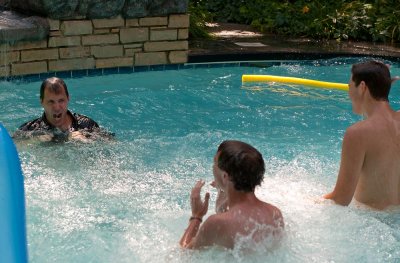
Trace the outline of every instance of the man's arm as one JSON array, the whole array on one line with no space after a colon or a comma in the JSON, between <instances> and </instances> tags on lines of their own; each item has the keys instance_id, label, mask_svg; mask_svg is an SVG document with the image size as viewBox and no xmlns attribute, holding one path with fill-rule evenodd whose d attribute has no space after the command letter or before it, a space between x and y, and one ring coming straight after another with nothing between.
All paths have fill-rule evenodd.
<instances>
[{"instance_id":1,"label":"man's arm","mask_svg":"<svg viewBox=\"0 0 400 263\"><path fill-rule=\"evenodd\" d=\"M210 195L209 193L206 193L204 202L202 201L200 196L201 188L204 186L205 182L201 180L199 180L192 189L190 197L191 203L192 216L189 220L189 226L185 231L180 241L180 245L185 248L193 248L193 242L198 233L200 225L205 214L207 214Z\"/></svg>"},{"instance_id":2,"label":"man's arm","mask_svg":"<svg viewBox=\"0 0 400 263\"><path fill-rule=\"evenodd\" d=\"M194 239L196 236L200 227L200 225L202 221L202 219L192 217L189 221L189 225L187 229L185 231L180 241L180 243L181 247L188 248L193 248Z\"/></svg>"},{"instance_id":3,"label":"man's arm","mask_svg":"<svg viewBox=\"0 0 400 263\"><path fill-rule=\"evenodd\" d=\"M180 242L180 245L185 248L192 249L198 249L219 244L224 237L220 235L221 231L220 232L221 228L219 224L219 215L213 215L208 217L206 221L201 225L201 221L196 219L192 219L189 221L189 225L184 234Z\"/></svg>"},{"instance_id":4,"label":"man's arm","mask_svg":"<svg viewBox=\"0 0 400 263\"><path fill-rule=\"evenodd\" d=\"M346 133L345 133L342 145L341 163L337 180L334 190L330 193L325 195L324 198L328 199L332 199L336 203L342 205L348 205L351 201L353 197L358 181L360 175L362 170L362 166L364 162L365 154L365 141L361 140L363 135L357 127L358 126L354 125L347 129Z\"/></svg>"},{"instance_id":5,"label":"man's arm","mask_svg":"<svg viewBox=\"0 0 400 263\"><path fill-rule=\"evenodd\" d=\"M50 132L42 130L34 131L36 130L25 130L17 129L12 136L13 139L18 140L36 139L39 141L44 142L48 142L53 140L54 135Z\"/></svg>"}]
</instances>

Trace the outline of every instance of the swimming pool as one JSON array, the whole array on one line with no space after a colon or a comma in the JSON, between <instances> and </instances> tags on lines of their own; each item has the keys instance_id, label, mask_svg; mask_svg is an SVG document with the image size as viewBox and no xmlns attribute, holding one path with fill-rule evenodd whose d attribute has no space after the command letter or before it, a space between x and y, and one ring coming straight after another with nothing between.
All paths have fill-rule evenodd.
<instances>
[{"instance_id":1,"label":"swimming pool","mask_svg":"<svg viewBox=\"0 0 400 263\"><path fill-rule=\"evenodd\" d=\"M400 211L375 212L317 202L320 196L333 189L339 164L342 136L346 127L361 118L351 113L351 106L346 92L294 86L270 86L258 83L241 85L241 74L266 74L299 77L347 83L351 64L361 59L318 60L320 61L251 63L241 67L217 67L201 66L187 69L145 72L65 79L71 94L70 108L93 118L102 126L116 133L116 141L101 141L90 144L69 143L61 144L26 142L17 142L25 179L29 262L229 262L233 261L246 262L395 262L400 261ZM212 176L212 158L219 143L226 139L239 139L254 145L263 154L266 164L266 178L256 193L260 198L281 208L286 222L287 235L281 247L272 253L260 250L257 254L243 255L240 250L224 251L213 249L204 252L184 251L177 245L190 216L189 193L194 181L201 177L210 183ZM9 131L14 131L20 124L41 114L38 93L40 82L23 82L2 82L0 92L0 119ZM396 83L390 93L391 103L395 109L400 109L400 84ZM392 76L400 75L399 64L392 64ZM215 201L215 192L209 188Z\"/></svg>"}]
</instances>

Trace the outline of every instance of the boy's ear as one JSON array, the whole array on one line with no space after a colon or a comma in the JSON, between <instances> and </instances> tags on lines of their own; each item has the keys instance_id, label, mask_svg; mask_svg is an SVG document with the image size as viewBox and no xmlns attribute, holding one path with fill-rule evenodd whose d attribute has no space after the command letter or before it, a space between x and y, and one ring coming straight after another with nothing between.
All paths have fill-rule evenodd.
<instances>
[{"instance_id":1,"label":"boy's ear","mask_svg":"<svg viewBox=\"0 0 400 263\"><path fill-rule=\"evenodd\" d=\"M365 81L361 81L358 87L362 93L363 92L364 92L368 89L366 85Z\"/></svg>"},{"instance_id":2,"label":"boy's ear","mask_svg":"<svg viewBox=\"0 0 400 263\"><path fill-rule=\"evenodd\" d=\"M223 179L225 180L229 180L229 176L227 172L224 171L223 174Z\"/></svg>"}]
</instances>

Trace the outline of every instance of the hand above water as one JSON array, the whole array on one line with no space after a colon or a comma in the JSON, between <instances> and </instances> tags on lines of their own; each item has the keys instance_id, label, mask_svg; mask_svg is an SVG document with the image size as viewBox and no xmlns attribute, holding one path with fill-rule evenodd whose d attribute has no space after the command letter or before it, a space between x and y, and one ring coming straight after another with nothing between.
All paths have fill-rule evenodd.
<instances>
[{"instance_id":1,"label":"hand above water","mask_svg":"<svg viewBox=\"0 0 400 263\"><path fill-rule=\"evenodd\" d=\"M74 132L70 132L69 136L69 140L70 139L78 141L85 143L88 143L92 141L86 137L82 132L78 131L72 131Z\"/></svg>"},{"instance_id":2,"label":"hand above water","mask_svg":"<svg viewBox=\"0 0 400 263\"><path fill-rule=\"evenodd\" d=\"M207 212L209 203L210 195L208 192L205 194L205 198L204 203L202 200L200 195L201 189L204 186L205 182L201 180L199 180L192 189L190 198L191 202L192 215L193 217L202 218Z\"/></svg>"}]
</instances>

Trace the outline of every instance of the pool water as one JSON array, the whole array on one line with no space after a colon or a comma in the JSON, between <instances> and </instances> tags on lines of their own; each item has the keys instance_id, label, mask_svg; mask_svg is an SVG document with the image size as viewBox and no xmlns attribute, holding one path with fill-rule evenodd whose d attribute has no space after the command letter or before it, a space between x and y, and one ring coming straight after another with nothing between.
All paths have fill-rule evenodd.
<instances>
[{"instance_id":1,"label":"pool water","mask_svg":"<svg viewBox=\"0 0 400 263\"><path fill-rule=\"evenodd\" d=\"M115 140L101 140L94 143L42 143L34 141L17 142L25 180L27 215L28 245L30 262L281 262L400 262L400 211L376 212L351 206L341 207L322 200L321 196L333 189L339 165L342 136L347 127L362 118L351 113L351 104L345 91L261 83L241 83L241 74L265 74L308 78L326 81L348 83L351 64L363 59L344 59L265 63L239 67L231 66L144 72L66 79L71 98L70 109L91 117L107 130L116 133ZM266 165L266 174L263 184L255 191L258 197L277 206L282 210L286 224L286 235L281 246L272 252L260 249L256 253L246 254L239 249L228 251L216 248L203 251L189 251L180 249L178 243L190 216L189 193L197 178L212 182L212 159L219 144L225 139L236 139L250 143L262 152ZM20 124L41 115L42 111L38 97L40 82L0 82L0 120L9 131L15 131ZM400 82L393 86L390 97L391 105L400 110ZM216 192L208 185L212 198L208 215L214 212ZM393 76L400 75L399 65L390 62Z\"/></svg>"}]
</instances>

